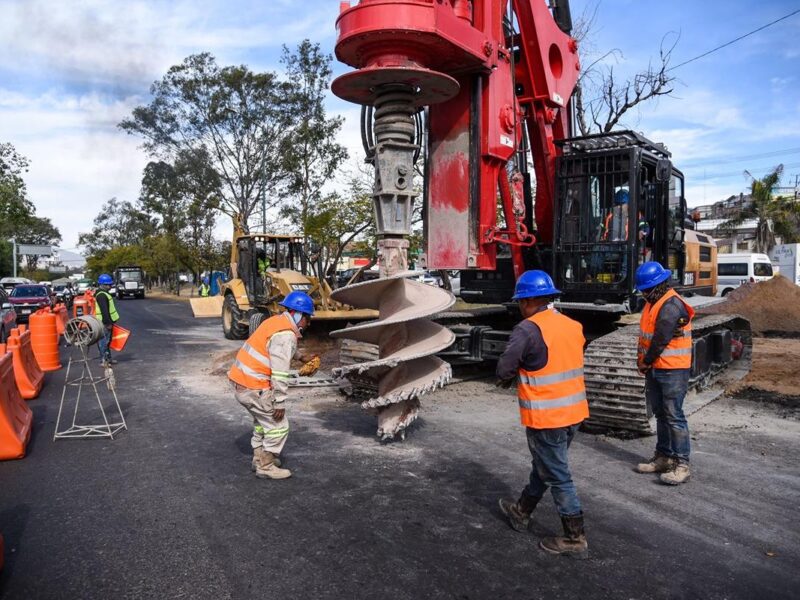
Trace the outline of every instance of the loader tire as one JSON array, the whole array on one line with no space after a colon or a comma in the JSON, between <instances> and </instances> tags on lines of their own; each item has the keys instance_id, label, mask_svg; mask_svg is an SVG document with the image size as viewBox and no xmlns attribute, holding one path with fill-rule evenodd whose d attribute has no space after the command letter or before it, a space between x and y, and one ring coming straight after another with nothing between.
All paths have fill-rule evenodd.
<instances>
[{"instance_id":1,"label":"loader tire","mask_svg":"<svg viewBox=\"0 0 800 600\"><path fill-rule=\"evenodd\" d=\"M222 314L222 321L224 337L231 340L242 340L247 338L248 332L248 327L240 322L242 316L239 308L233 296L228 293L223 301Z\"/></svg>"},{"instance_id":2,"label":"loader tire","mask_svg":"<svg viewBox=\"0 0 800 600\"><path fill-rule=\"evenodd\" d=\"M269 318L269 314L257 311L255 311L250 314L248 322L248 334L251 336L266 319Z\"/></svg>"}]
</instances>

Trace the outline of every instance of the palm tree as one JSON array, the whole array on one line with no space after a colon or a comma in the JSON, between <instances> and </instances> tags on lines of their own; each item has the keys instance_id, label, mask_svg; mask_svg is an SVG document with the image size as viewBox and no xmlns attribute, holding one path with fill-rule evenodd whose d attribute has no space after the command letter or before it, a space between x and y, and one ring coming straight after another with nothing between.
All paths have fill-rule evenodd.
<instances>
[{"instance_id":1,"label":"palm tree","mask_svg":"<svg viewBox=\"0 0 800 600\"><path fill-rule=\"evenodd\" d=\"M720 229L730 235L734 235L737 227L747 220L756 219L755 244L754 250L759 253L767 253L774 247L776 234L780 236L785 244L800 241L800 205L792 198L774 197L774 191L778 184L782 175L784 166L780 164L762 178L755 178L750 172L744 171L745 175L751 179L751 189L749 201L736 216L721 224Z\"/></svg>"}]
</instances>

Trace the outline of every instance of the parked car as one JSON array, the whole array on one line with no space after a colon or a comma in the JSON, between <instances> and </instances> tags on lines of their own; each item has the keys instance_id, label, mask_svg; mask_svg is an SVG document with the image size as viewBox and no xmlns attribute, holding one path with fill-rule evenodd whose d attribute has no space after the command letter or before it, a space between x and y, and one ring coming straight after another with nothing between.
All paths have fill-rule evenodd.
<instances>
[{"instance_id":1,"label":"parked car","mask_svg":"<svg viewBox=\"0 0 800 600\"><path fill-rule=\"evenodd\" d=\"M78 281L75 287L75 295L78 296L83 295L86 291L92 287L94 281L87 279L83 279Z\"/></svg>"},{"instance_id":2,"label":"parked car","mask_svg":"<svg viewBox=\"0 0 800 600\"><path fill-rule=\"evenodd\" d=\"M347 284L359 269L360 268L352 268L346 270L337 272L336 277L337 289L346 286ZM367 281L379 278L379 274L377 270L364 270L359 281Z\"/></svg>"},{"instance_id":3,"label":"parked car","mask_svg":"<svg viewBox=\"0 0 800 600\"><path fill-rule=\"evenodd\" d=\"M51 295L47 287L36 284L22 284L15 287L9 296L9 302L13 307L16 312L17 322L24 323L28 321L30 314L41 308L47 307L51 307L53 303Z\"/></svg>"},{"instance_id":4,"label":"parked car","mask_svg":"<svg viewBox=\"0 0 800 600\"><path fill-rule=\"evenodd\" d=\"M725 296L744 283L752 283L769 280L774 276L773 267L769 257L765 254L751 253L743 254L719 254L717 269L718 273L717 290L717 296Z\"/></svg>"},{"instance_id":5,"label":"parked car","mask_svg":"<svg viewBox=\"0 0 800 600\"><path fill-rule=\"evenodd\" d=\"M16 317L16 313L9 299L7 292L0 286L0 343L5 343L10 332L17 324Z\"/></svg>"},{"instance_id":6,"label":"parked car","mask_svg":"<svg viewBox=\"0 0 800 600\"><path fill-rule=\"evenodd\" d=\"M16 277L5 277L0 280L0 286L9 294L13 288L18 285L30 283L28 279L24 278Z\"/></svg>"}]
</instances>

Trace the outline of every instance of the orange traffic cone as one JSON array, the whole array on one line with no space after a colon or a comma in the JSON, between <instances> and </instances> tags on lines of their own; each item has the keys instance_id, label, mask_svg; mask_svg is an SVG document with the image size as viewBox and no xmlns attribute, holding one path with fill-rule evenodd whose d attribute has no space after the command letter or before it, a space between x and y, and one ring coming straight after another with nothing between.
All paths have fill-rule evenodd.
<instances>
[{"instance_id":1,"label":"orange traffic cone","mask_svg":"<svg viewBox=\"0 0 800 600\"><path fill-rule=\"evenodd\" d=\"M123 350L131 333L130 331L120 326L115 324L112 329L112 338L108 348L114 351L119 352Z\"/></svg>"},{"instance_id":2,"label":"orange traffic cone","mask_svg":"<svg viewBox=\"0 0 800 600\"><path fill-rule=\"evenodd\" d=\"M53 371L61 368L58 345L59 339L56 322L57 317L47 309L42 309L31 315L29 319L31 334L31 342L33 353L40 368L44 371Z\"/></svg>"}]
</instances>

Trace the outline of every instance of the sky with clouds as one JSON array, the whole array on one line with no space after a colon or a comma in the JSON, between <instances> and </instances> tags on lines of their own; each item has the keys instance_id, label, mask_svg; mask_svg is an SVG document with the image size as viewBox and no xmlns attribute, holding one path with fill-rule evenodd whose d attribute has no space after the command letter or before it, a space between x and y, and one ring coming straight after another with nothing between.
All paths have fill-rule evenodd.
<instances>
[{"instance_id":1,"label":"sky with clouds","mask_svg":"<svg viewBox=\"0 0 800 600\"><path fill-rule=\"evenodd\" d=\"M292 47L307 37L332 53L339 0L69 0L0 0L0 141L10 142L33 162L25 180L40 215L49 216L64 234L64 248L75 248L79 232L88 230L102 203L112 197L133 201L138 195L141 173L149 158L138 148L140 141L119 130L116 125L134 107L149 101L148 86L189 54L210 50L221 64L246 64L254 70L278 70L282 44ZM685 172L689 205L709 203L747 189L746 168L759 177L779 162L785 165L784 185L793 184L800 171L800 14L796 15L714 53L674 70L679 79L673 98L662 98L633 112L624 124L671 148L675 164ZM677 65L800 8L798 0L704 0L572 0L573 19L598 8L588 47L599 53L618 47L615 69L621 76L638 71L657 55L661 39L679 36L672 63ZM359 157L358 108L331 97L327 107L348 119L340 139ZM348 69L336 64L335 75Z\"/></svg>"}]
</instances>

